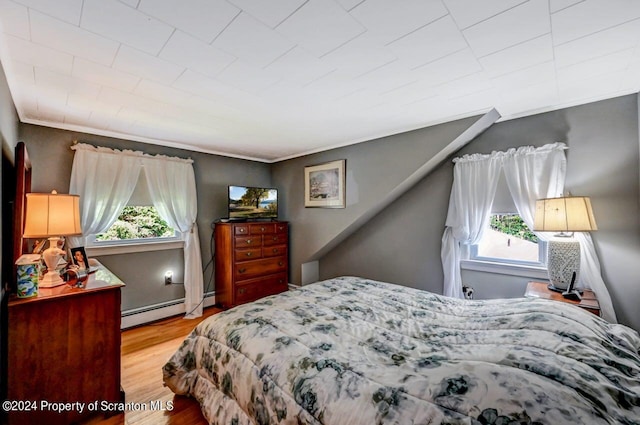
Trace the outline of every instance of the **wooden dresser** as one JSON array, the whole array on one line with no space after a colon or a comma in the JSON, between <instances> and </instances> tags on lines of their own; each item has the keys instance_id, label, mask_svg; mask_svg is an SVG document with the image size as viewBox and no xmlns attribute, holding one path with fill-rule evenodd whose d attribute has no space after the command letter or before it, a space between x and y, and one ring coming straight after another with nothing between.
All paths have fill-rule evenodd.
<instances>
[{"instance_id":1,"label":"wooden dresser","mask_svg":"<svg viewBox=\"0 0 640 425\"><path fill-rule=\"evenodd\" d=\"M102 402L114 403L124 401L120 386L121 366L120 306L122 281L97 262L97 271L89 275L85 288L77 288L66 285L50 288L40 288L38 296L30 298L10 298L9 306L8 400L16 404L9 409L9 424L66 424L75 423L99 413ZM67 411L56 413L57 403L67 403ZM95 409L89 410L89 403L98 401Z\"/></svg>"},{"instance_id":2,"label":"wooden dresser","mask_svg":"<svg viewBox=\"0 0 640 425\"><path fill-rule=\"evenodd\" d=\"M270 222L216 223L214 232L215 246L215 275L216 301L226 308L253 301L266 296L282 292L288 289L288 222Z\"/></svg>"}]
</instances>

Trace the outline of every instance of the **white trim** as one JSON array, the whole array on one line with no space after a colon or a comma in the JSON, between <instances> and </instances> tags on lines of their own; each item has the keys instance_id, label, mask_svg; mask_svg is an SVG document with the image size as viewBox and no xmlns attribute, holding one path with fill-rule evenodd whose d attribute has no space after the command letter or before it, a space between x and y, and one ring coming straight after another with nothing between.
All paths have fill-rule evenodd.
<instances>
[{"instance_id":1,"label":"white trim","mask_svg":"<svg viewBox=\"0 0 640 425\"><path fill-rule=\"evenodd\" d=\"M121 312L121 329L125 329L147 323L174 316L186 313L184 302L184 298L174 300ZM204 294L204 308L215 305L215 292L209 292Z\"/></svg>"},{"instance_id":2,"label":"white trim","mask_svg":"<svg viewBox=\"0 0 640 425\"><path fill-rule=\"evenodd\" d=\"M510 264L485 261L471 260L461 260L460 265L461 269L491 273L501 274L540 279L548 279L548 273L546 268L517 264Z\"/></svg>"},{"instance_id":3,"label":"white trim","mask_svg":"<svg viewBox=\"0 0 640 425\"><path fill-rule=\"evenodd\" d=\"M116 244L101 246L86 246L85 248L87 255L92 257L99 256L134 253L139 252L146 252L166 250L177 249L184 249L184 241L180 240L175 240L173 241L152 242L138 243Z\"/></svg>"}]
</instances>

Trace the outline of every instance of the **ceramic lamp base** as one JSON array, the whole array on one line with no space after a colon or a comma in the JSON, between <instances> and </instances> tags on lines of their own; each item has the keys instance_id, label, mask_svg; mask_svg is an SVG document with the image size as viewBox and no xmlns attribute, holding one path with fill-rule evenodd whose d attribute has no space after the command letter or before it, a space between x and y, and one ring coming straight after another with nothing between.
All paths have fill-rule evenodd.
<instances>
[{"instance_id":1,"label":"ceramic lamp base","mask_svg":"<svg viewBox=\"0 0 640 425\"><path fill-rule=\"evenodd\" d=\"M41 288L50 288L59 286L65 284L65 282L58 273L54 270L53 272L47 272L37 285Z\"/></svg>"},{"instance_id":2,"label":"ceramic lamp base","mask_svg":"<svg viewBox=\"0 0 640 425\"><path fill-rule=\"evenodd\" d=\"M575 282L577 283L579 277L580 263L580 247L579 242L571 237L556 237L548 242L548 265L547 263L549 278L552 286L558 291L565 291L572 282L574 273L575 273Z\"/></svg>"},{"instance_id":3,"label":"ceramic lamp base","mask_svg":"<svg viewBox=\"0 0 640 425\"><path fill-rule=\"evenodd\" d=\"M43 258L47 267L47 272L39 283L39 287L44 288L49 288L59 286L65 283L56 270L60 256L65 253L61 249L57 248L58 237L49 237L49 248L43 252Z\"/></svg>"}]
</instances>

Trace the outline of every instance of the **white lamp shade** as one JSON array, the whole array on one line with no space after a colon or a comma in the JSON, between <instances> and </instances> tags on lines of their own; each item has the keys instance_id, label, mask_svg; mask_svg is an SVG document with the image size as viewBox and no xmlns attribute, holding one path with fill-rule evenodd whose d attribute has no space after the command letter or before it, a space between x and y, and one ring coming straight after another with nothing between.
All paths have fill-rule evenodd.
<instances>
[{"instance_id":1,"label":"white lamp shade","mask_svg":"<svg viewBox=\"0 0 640 425\"><path fill-rule=\"evenodd\" d=\"M26 195L26 210L25 227L23 235L26 238L37 238L55 236L61 236L78 235L82 234L80 222L79 201L79 196L75 195L62 194L58 194L54 192L50 194L44 193L30 193Z\"/></svg>"},{"instance_id":2,"label":"white lamp shade","mask_svg":"<svg viewBox=\"0 0 640 425\"><path fill-rule=\"evenodd\" d=\"M551 232L588 232L597 230L597 227L591 205L590 198L586 197L567 197L563 198L552 198L537 200L534 221L534 231Z\"/></svg>"}]
</instances>

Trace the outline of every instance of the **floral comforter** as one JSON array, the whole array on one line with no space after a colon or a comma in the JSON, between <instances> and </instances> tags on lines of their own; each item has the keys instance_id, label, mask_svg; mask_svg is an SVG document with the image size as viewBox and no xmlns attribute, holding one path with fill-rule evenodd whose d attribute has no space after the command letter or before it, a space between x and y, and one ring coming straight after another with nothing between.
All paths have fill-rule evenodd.
<instances>
[{"instance_id":1,"label":"floral comforter","mask_svg":"<svg viewBox=\"0 0 640 425\"><path fill-rule=\"evenodd\" d=\"M190 395L198 400L210 424L496 424L640 424L640 338L636 332L622 325L613 325L577 307L539 299L519 299L475 301L453 299L406 287L352 277L343 277L320 282L228 310L200 323L163 368L165 383L177 394Z\"/></svg>"}]
</instances>

